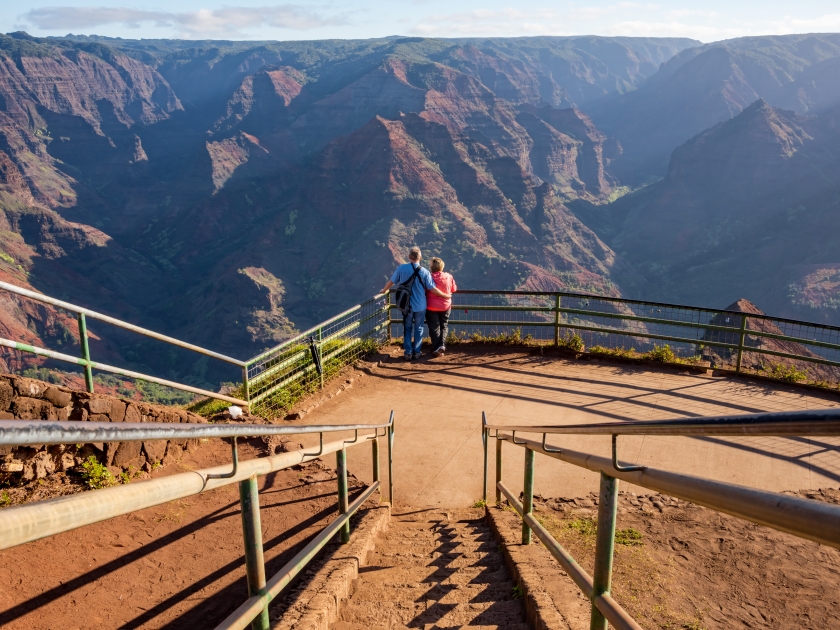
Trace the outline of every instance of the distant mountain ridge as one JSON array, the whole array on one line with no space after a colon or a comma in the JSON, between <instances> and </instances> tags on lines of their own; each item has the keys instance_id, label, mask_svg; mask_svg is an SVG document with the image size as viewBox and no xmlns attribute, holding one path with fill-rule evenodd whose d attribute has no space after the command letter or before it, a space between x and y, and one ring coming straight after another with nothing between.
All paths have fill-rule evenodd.
<instances>
[{"instance_id":1,"label":"distant mountain ridge","mask_svg":"<svg viewBox=\"0 0 840 630\"><path fill-rule=\"evenodd\" d=\"M746 38L708 44L677 38L562 37L437 39L396 37L370 40L267 42L128 40L83 36L39 39L16 33L0 36L0 259L0 277L102 310L236 356L250 355L357 302L378 289L412 244L444 258L463 288L566 290L722 306L744 296L768 312L839 323L840 252L834 235L838 209L837 116L840 106L840 34ZM7 299L3 306L5 334L53 345L73 341L72 322ZM94 343L96 352L130 362L137 353L106 330ZM186 369L181 359L160 357L170 371Z\"/></svg>"}]
</instances>

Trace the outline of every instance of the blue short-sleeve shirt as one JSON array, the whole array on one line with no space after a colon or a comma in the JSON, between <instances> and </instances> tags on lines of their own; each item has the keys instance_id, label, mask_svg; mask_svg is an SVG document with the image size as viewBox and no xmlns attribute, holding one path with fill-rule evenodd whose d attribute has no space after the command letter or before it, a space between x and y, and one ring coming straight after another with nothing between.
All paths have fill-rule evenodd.
<instances>
[{"instance_id":1,"label":"blue short-sleeve shirt","mask_svg":"<svg viewBox=\"0 0 840 630\"><path fill-rule=\"evenodd\" d=\"M410 305L412 312L418 312L425 311L427 307L426 296L426 291L435 288L435 284L428 269L420 267L417 279L413 284L410 301ZM411 263L406 263L397 267L390 280L395 285L401 284L410 278L419 264Z\"/></svg>"}]
</instances>

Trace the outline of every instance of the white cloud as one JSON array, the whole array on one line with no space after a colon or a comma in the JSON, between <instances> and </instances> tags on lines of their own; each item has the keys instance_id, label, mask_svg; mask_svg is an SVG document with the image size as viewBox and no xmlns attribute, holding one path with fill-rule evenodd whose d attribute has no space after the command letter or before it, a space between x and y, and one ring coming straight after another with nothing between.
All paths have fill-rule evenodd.
<instances>
[{"instance_id":1,"label":"white cloud","mask_svg":"<svg viewBox=\"0 0 840 630\"><path fill-rule=\"evenodd\" d=\"M130 28L137 28L144 23L151 23L158 27L167 27L175 29L179 37L193 38L208 37L242 37L245 30L266 27L295 30L310 30L332 25L338 25L347 23L346 17L342 15L325 16L306 6L288 4L263 7L227 7L213 10L205 9L189 12L148 11L124 8L98 7L46 7L31 10L21 17L38 28L46 30L69 31L111 24L121 24Z\"/></svg>"}]
</instances>

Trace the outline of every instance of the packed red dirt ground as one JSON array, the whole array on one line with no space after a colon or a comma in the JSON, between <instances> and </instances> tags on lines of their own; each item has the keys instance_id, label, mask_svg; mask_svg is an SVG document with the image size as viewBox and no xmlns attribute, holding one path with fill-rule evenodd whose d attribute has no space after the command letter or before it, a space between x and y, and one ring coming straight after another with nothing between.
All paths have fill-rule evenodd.
<instances>
[{"instance_id":1,"label":"packed red dirt ground","mask_svg":"<svg viewBox=\"0 0 840 630\"><path fill-rule=\"evenodd\" d=\"M0 552L0 626L12 629L202 628L214 626L246 599L246 591L238 491L232 486L139 512ZM680 628L718 630L733 628L840 628L840 555L838 551L663 496L621 494L618 528L639 532L640 539L627 532L626 543L617 546L614 595L646 628ZM302 469L281 471L260 480L263 531L268 575L275 573L297 550L334 518L337 511L333 456L323 463L313 462ZM591 524L597 509L592 496L568 500L550 499L537 502L538 515L587 570L591 571L594 540ZM150 473L152 478L230 462L229 445L214 439L176 464ZM25 499L38 500L79 488L74 481L58 476L29 490ZM242 460L264 455L280 446L255 440L241 447ZM840 503L840 489L800 493L811 499ZM364 387L375 387L376 378L365 378ZM339 378L327 390L348 384ZM296 448L294 441L281 448Z\"/></svg>"},{"instance_id":2,"label":"packed red dirt ground","mask_svg":"<svg viewBox=\"0 0 840 630\"><path fill-rule=\"evenodd\" d=\"M69 630L117 628L204 628L213 627L247 599L238 488L235 484L213 491L85 527L0 552L0 627L16 630ZM336 517L337 509L335 472L317 460L297 469L289 469L260 478L261 516L268 575L277 572L303 544ZM216 439L176 464L152 473L154 477L230 463L230 447ZM243 460L266 454L267 447L258 439L239 448Z\"/></svg>"},{"instance_id":3,"label":"packed red dirt ground","mask_svg":"<svg viewBox=\"0 0 840 630\"><path fill-rule=\"evenodd\" d=\"M612 594L645 628L678 628L720 630L743 628L803 629L840 627L840 551L663 495L622 493L619 502L618 529ZM596 495L570 500L536 500L537 517L588 572L594 571ZM806 498L840 504L840 489L827 489L797 493Z\"/></svg>"}]
</instances>

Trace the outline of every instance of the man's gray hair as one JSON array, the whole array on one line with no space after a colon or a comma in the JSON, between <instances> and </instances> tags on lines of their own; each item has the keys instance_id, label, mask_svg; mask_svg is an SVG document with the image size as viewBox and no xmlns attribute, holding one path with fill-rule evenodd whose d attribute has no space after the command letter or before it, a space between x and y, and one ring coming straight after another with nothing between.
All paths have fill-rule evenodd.
<instances>
[{"instance_id":1,"label":"man's gray hair","mask_svg":"<svg viewBox=\"0 0 840 630\"><path fill-rule=\"evenodd\" d=\"M413 261L421 260L421 251L419 247L415 246L410 249L409 254L409 259Z\"/></svg>"}]
</instances>

